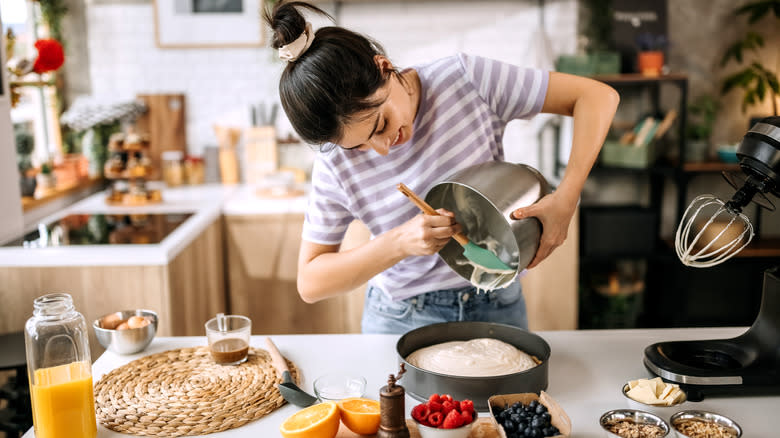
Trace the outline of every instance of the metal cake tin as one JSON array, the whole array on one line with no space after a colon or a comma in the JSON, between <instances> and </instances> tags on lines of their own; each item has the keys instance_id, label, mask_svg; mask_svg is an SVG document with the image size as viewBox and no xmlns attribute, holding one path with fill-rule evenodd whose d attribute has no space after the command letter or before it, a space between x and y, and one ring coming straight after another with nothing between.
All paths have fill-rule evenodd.
<instances>
[{"instance_id":1,"label":"metal cake tin","mask_svg":"<svg viewBox=\"0 0 780 438\"><path fill-rule=\"evenodd\" d=\"M432 393L449 394L456 400L469 399L473 401L476 409L482 411L488 411L488 398L493 395L515 393L539 393L548 387L548 362L551 352L549 345L543 338L527 330L505 324L466 321L439 323L421 327L405 333L398 341L396 347L400 362L404 364L406 371L401 382L407 394L420 401L427 400ZM477 338L491 338L503 341L537 358L541 363L533 368L520 372L498 376L480 377L470 377L447 375L421 369L408 363L406 359L411 353L421 348L445 342L470 340Z\"/></svg>"}]
</instances>

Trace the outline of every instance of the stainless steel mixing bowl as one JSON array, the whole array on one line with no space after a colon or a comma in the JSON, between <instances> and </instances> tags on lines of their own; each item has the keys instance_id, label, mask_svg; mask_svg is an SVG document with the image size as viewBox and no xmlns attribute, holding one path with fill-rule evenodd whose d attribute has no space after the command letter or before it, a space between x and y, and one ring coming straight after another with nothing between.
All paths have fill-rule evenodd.
<instances>
[{"instance_id":1,"label":"stainless steel mixing bowl","mask_svg":"<svg viewBox=\"0 0 780 438\"><path fill-rule=\"evenodd\" d=\"M514 393L538 393L548 387L548 362L551 351L547 342L539 336L526 330L505 324L466 321L439 323L425 326L409 331L400 338L396 346L397 354L407 370L400 381L407 394L420 401L425 401L433 393L447 393L457 400L468 399L473 400L476 410L488 411L488 400L492 395ZM411 353L421 348L449 341L465 341L479 338L491 338L503 341L539 359L540 364L525 371L498 376L474 377L457 376L442 374L422 369L408 363L406 359Z\"/></svg>"},{"instance_id":2,"label":"stainless steel mixing bowl","mask_svg":"<svg viewBox=\"0 0 780 438\"><path fill-rule=\"evenodd\" d=\"M454 213L457 222L463 226L465 233L473 243L479 244L487 239L495 239L498 244L496 251L498 257L517 272L522 271L533 259L539 246L542 224L535 218L516 220L510 218L510 214L517 208L529 206L551 192L551 187L544 177L535 169L527 165L495 161L478 164L459 171L439 182L426 194L425 199L434 209L444 208ZM470 280L474 269L463 254L463 248L453 239L438 253L448 265L463 278ZM513 279L512 275L499 278L494 274L485 274L482 285L494 279L498 281L497 288L506 287Z\"/></svg>"},{"instance_id":3,"label":"stainless steel mixing bowl","mask_svg":"<svg viewBox=\"0 0 780 438\"><path fill-rule=\"evenodd\" d=\"M661 428L663 432L662 437L666 437L670 434L671 429L668 423L660 417L651 413L633 409L619 409L606 412L600 417L599 422L604 432L604 436L608 438L621 438L621 436L610 432L607 428L607 424L611 421L627 420L636 424L644 424L653 425Z\"/></svg>"},{"instance_id":4,"label":"stainless steel mixing bowl","mask_svg":"<svg viewBox=\"0 0 780 438\"><path fill-rule=\"evenodd\" d=\"M156 313L150 310L138 309L140 310L129 310L111 313L103 316L97 319L93 322L93 328L99 343L105 348L118 354L135 354L145 349L151 342L155 336L158 323L158 317ZM151 320L151 323L143 327L121 330L109 329L101 327L101 322L104 318L111 317L115 320L126 320L133 316L144 316Z\"/></svg>"}]
</instances>

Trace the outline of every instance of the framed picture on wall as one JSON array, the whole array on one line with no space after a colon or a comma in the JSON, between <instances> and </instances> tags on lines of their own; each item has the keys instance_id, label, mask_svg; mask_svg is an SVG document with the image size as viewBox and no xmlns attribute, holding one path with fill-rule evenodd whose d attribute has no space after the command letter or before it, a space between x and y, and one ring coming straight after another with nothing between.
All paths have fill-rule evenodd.
<instances>
[{"instance_id":1,"label":"framed picture on wall","mask_svg":"<svg viewBox=\"0 0 780 438\"><path fill-rule=\"evenodd\" d=\"M155 32L157 46L161 48L215 48L238 47L259 47L263 45L262 0L154 0Z\"/></svg>"}]
</instances>

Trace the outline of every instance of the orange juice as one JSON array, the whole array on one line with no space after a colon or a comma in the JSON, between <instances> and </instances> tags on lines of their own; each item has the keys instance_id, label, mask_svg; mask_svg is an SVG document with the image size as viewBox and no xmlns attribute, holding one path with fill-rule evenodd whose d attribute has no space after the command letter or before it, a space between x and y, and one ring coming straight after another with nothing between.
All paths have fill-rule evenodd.
<instances>
[{"instance_id":1,"label":"orange juice","mask_svg":"<svg viewBox=\"0 0 780 438\"><path fill-rule=\"evenodd\" d=\"M37 369L32 386L32 402L35 438L94 438L97 433L95 405L90 364L82 362L75 362L54 367Z\"/></svg>"}]
</instances>

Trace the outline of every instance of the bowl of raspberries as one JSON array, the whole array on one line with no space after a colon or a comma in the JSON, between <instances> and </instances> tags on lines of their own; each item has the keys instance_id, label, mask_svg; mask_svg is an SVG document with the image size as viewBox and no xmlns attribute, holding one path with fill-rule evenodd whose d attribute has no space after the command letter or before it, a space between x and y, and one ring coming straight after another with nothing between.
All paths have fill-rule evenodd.
<instances>
[{"instance_id":1,"label":"bowl of raspberries","mask_svg":"<svg viewBox=\"0 0 780 438\"><path fill-rule=\"evenodd\" d=\"M415 423L422 438L465 438L469 436L473 425L478 416L474 408L473 401L467 399L461 400L454 400L449 394L432 394L426 402L414 406L411 412L412 419Z\"/></svg>"},{"instance_id":2,"label":"bowl of raspberries","mask_svg":"<svg viewBox=\"0 0 780 438\"><path fill-rule=\"evenodd\" d=\"M556 402L544 390L540 394L530 393L499 395L491 396L488 402L491 416L498 429L505 432L501 435L510 438L524 438L567 437L571 434L571 422L569 418Z\"/></svg>"}]
</instances>

